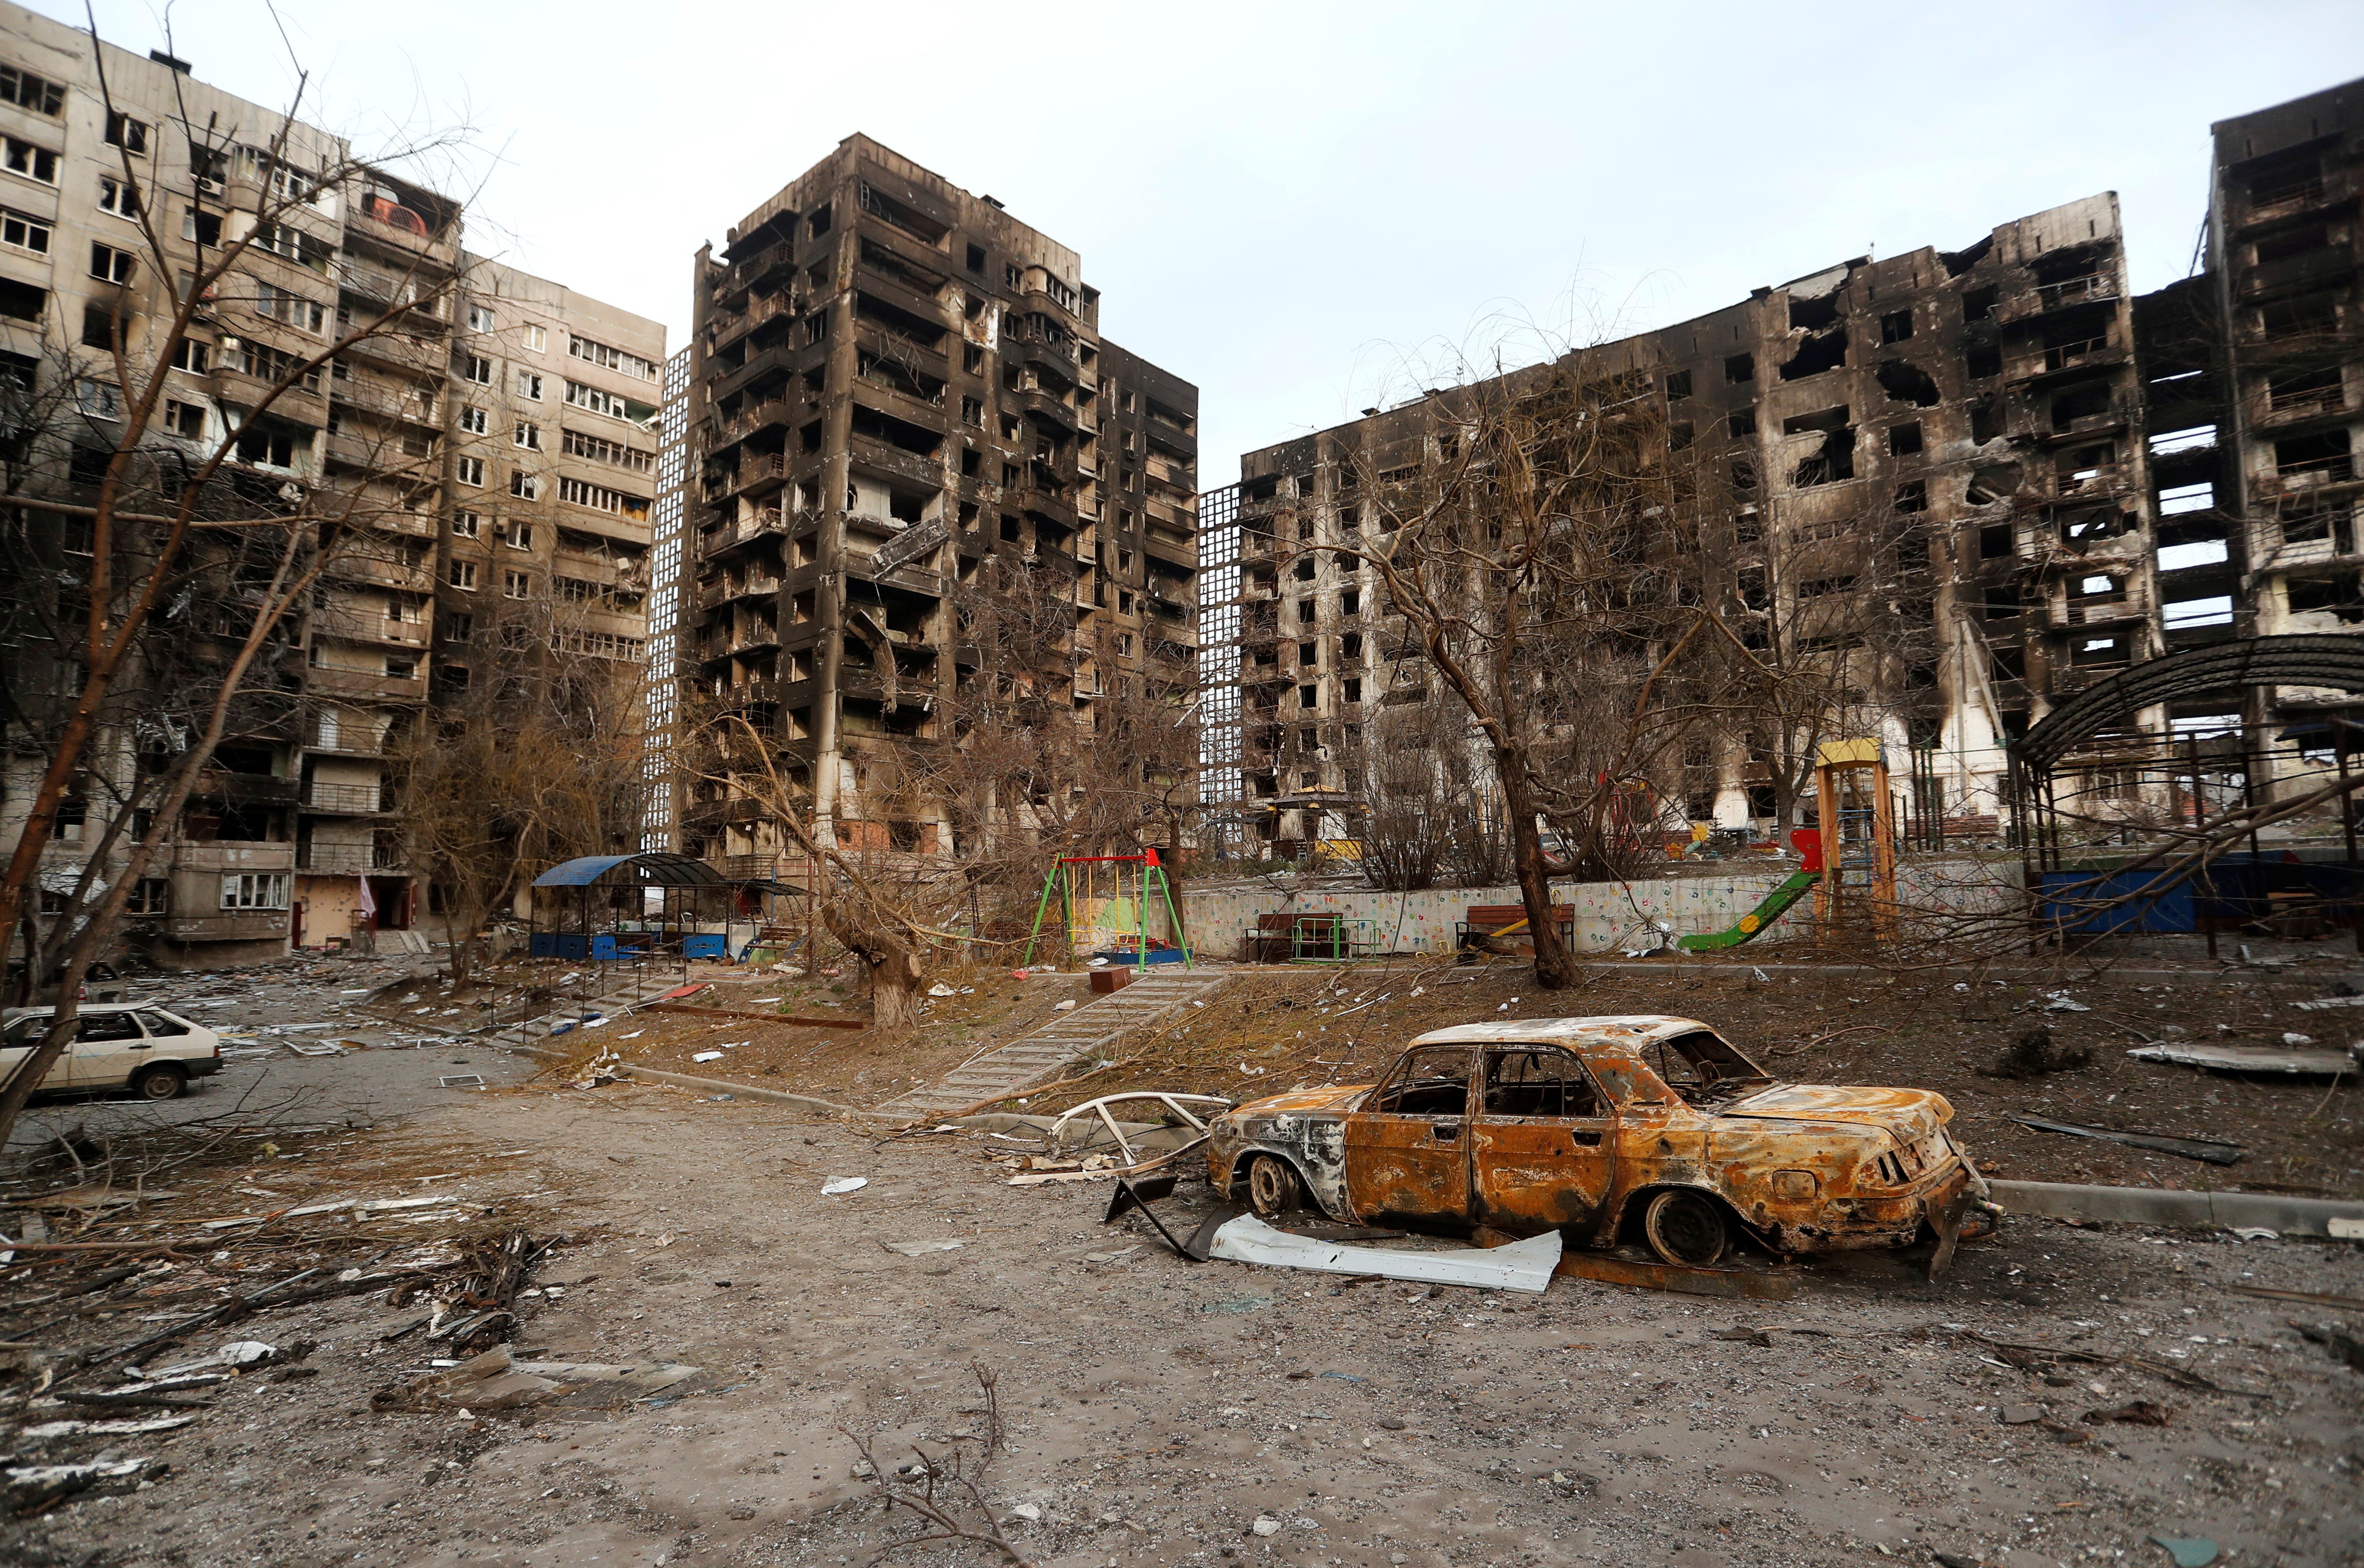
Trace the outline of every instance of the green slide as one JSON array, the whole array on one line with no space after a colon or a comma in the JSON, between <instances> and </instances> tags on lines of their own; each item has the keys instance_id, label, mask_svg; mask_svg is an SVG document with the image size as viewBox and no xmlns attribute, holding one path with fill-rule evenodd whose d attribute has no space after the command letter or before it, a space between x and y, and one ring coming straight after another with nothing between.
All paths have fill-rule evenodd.
<instances>
[{"instance_id":1,"label":"green slide","mask_svg":"<svg viewBox=\"0 0 2364 1568\"><path fill-rule=\"evenodd\" d=\"M1738 947L1759 934L1817 885L1822 877L1819 871L1801 871L1786 878L1754 910L1727 930L1680 937L1675 945L1688 951L1721 951Z\"/></svg>"}]
</instances>

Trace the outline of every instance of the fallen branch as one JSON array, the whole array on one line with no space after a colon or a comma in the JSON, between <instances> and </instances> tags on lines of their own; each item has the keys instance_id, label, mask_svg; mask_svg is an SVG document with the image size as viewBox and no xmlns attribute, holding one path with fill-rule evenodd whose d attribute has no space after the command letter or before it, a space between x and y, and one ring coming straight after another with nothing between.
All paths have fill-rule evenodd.
<instances>
[{"instance_id":1,"label":"fallen branch","mask_svg":"<svg viewBox=\"0 0 2364 1568\"><path fill-rule=\"evenodd\" d=\"M934 1456L914 1446L915 1462L892 1475L877 1461L868 1441L842 1424L838 1429L854 1444L868 1473L866 1479L878 1489L891 1509L899 1505L920 1516L933 1529L885 1545L870 1560L874 1564L902 1550L927 1545L972 1542L997 1550L1019 1568L1032 1568L1027 1558L1003 1536L983 1488L990 1467L999 1453L1004 1434L998 1407L998 1375L978 1362L970 1363L983 1393L982 1422L983 1437L963 1440L981 1444L974 1463L967 1462L958 1446ZM964 1513L973 1509L980 1522L973 1526L964 1522Z\"/></svg>"}]
</instances>

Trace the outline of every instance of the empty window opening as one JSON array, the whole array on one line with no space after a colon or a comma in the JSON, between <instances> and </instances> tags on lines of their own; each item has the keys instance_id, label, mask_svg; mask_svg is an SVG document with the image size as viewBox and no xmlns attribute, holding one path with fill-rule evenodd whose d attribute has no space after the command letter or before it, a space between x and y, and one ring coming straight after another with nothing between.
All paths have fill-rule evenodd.
<instances>
[{"instance_id":1,"label":"empty window opening","mask_svg":"<svg viewBox=\"0 0 2364 1568\"><path fill-rule=\"evenodd\" d=\"M1834 326L1822 332L1810 334L1799 346L1797 351L1780 368L1781 378L1786 381L1799 380L1845 366L1849 339L1844 326Z\"/></svg>"},{"instance_id":2,"label":"empty window opening","mask_svg":"<svg viewBox=\"0 0 2364 1568\"><path fill-rule=\"evenodd\" d=\"M1926 512L1928 504L1925 482L1916 480L1899 484L1895 490L1891 507L1896 513L1907 515Z\"/></svg>"},{"instance_id":3,"label":"empty window opening","mask_svg":"<svg viewBox=\"0 0 2364 1568\"><path fill-rule=\"evenodd\" d=\"M2256 261L2260 266L2328 249L2332 241L2327 224L2317 222L2282 230L2258 239L2256 244Z\"/></svg>"},{"instance_id":4,"label":"empty window opening","mask_svg":"<svg viewBox=\"0 0 2364 1568\"><path fill-rule=\"evenodd\" d=\"M2122 664L2127 662L2129 655L2129 639L2124 635L2104 638L2080 638L2072 640L2071 664L2082 666Z\"/></svg>"},{"instance_id":5,"label":"empty window opening","mask_svg":"<svg viewBox=\"0 0 2364 1568\"><path fill-rule=\"evenodd\" d=\"M2233 624L2234 615L2230 595L2216 595L2191 600L2167 603L2162 608L2163 624L2169 631L2193 628Z\"/></svg>"},{"instance_id":6,"label":"empty window opening","mask_svg":"<svg viewBox=\"0 0 2364 1568\"><path fill-rule=\"evenodd\" d=\"M2053 429L2057 432L2070 431L2081 421L2105 419L2113 414L2114 406L2110 384L2095 381L2071 389L2054 398L2050 412Z\"/></svg>"},{"instance_id":7,"label":"empty window opening","mask_svg":"<svg viewBox=\"0 0 2364 1568\"><path fill-rule=\"evenodd\" d=\"M1966 323L1986 320L1991 317L1997 299L1998 289L1990 285L1965 291L1962 296L1963 318Z\"/></svg>"},{"instance_id":8,"label":"empty window opening","mask_svg":"<svg viewBox=\"0 0 2364 1568\"><path fill-rule=\"evenodd\" d=\"M1986 526L1979 530L1979 555L1981 559L1998 559L2013 557L2015 553L2014 526L2006 522Z\"/></svg>"},{"instance_id":9,"label":"empty window opening","mask_svg":"<svg viewBox=\"0 0 2364 1568\"><path fill-rule=\"evenodd\" d=\"M1747 439L1753 438L1756 432L1756 411L1752 408L1733 413L1727 417L1727 433L1732 439Z\"/></svg>"},{"instance_id":10,"label":"empty window opening","mask_svg":"<svg viewBox=\"0 0 2364 1568\"><path fill-rule=\"evenodd\" d=\"M1724 361L1724 373L1728 384L1746 384L1754 381L1756 372L1753 353L1741 353L1727 358Z\"/></svg>"},{"instance_id":11,"label":"empty window opening","mask_svg":"<svg viewBox=\"0 0 2364 1568\"><path fill-rule=\"evenodd\" d=\"M1903 361L1888 361L1876 367L1875 377L1890 401L1909 403L1924 407L1936 406L1941 400L1939 389L1934 379L1922 368Z\"/></svg>"},{"instance_id":12,"label":"empty window opening","mask_svg":"<svg viewBox=\"0 0 2364 1568\"><path fill-rule=\"evenodd\" d=\"M1670 402L1689 398L1692 391L1691 374L1689 369L1671 373L1667 376L1665 384L1666 395Z\"/></svg>"},{"instance_id":13,"label":"empty window opening","mask_svg":"<svg viewBox=\"0 0 2364 1568\"><path fill-rule=\"evenodd\" d=\"M2002 367L2002 355L1999 346L1973 344L1965 350L1966 373L1972 380L1990 379L2000 374Z\"/></svg>"},{"instance_id":14,"label":"empty window opening","mask_svg":"<svg viewBox=\"0 0 2364 1568\"><path fill-rule=\"evenodd\" d=\"M1924 448L1922 428L1918 421L1891 426L1887 433L1890 455L1901 456L1921 453Z\"/></svg>"},{"instance_id":15,"label":"empty window opening","mask_svg":"<svg viewBox=\"0 0 2364 1568\"><path fill-rule=\"evenodd\" d=\"M2009 618L2019 615L2024 607L2021 588L2015 584L1996 584L1987 585L1982 592L1982 606L1985 617L1990 619Z\"/></svg>"},{"instance_id":16,"label":"empty window opening","mask_svg":"<svg viewBox=\"0 0 2364 1568\"><path fill-rule=\"evenodd\" d=\"M2302 480L2311 483L2344 483L2353 477L2349 431L2341 429L2277 441L2275 445L2277 473L2286 481Z\"/></svg>"},{"instance_id":17,"label":"empty window opening","mask_svg":"<svg viewBox=\"0 0 2364 1568\"><path fill-rule=\"evenodd\" d=\"M1913 313L1908 309L1883 314L1880 322L1882 344L1891 344L1911 339L1913 335Z\"/></svg>"},{"instance_id":18,"label":"empty window opening","mask_svg":"<svg viewBox=\"0 0 2364 1568\"><path fill-rule=\"evenodd\" d=\"M2270 411L2275 414L2341 411L2345 406L2342 372L2336 367L2315 371L2287 373L2270 377L2268 390Z\"/></svg>"},{"instance_id":19,"label":"empty window opening","mask_svg":"<svg viewBox=\"0 0 2364 1568\"><path fill-rule=\"evenodd\" d=\"M2162 547L2158 553L2158 567L2162 572L2180 571L2224 563L2229 560L2227 540L2221 539L2193 540ZM2286 518L2284 538L2288 539L2288 522Z\"/></svg>"},{"instance_id":20,"label":"empty window opening","mask_svg":"<svg viewBox=\"0 0 2364 1568\"><path fill-rule=\"evenodd\" d=\"M2290 582L2285 584L2286 603L2291 613L2331 613L2345 624L2364 621L2364 592L2359 592L2359 581L2354 573L2316 581Z\"/></svg>"}]
</instances>

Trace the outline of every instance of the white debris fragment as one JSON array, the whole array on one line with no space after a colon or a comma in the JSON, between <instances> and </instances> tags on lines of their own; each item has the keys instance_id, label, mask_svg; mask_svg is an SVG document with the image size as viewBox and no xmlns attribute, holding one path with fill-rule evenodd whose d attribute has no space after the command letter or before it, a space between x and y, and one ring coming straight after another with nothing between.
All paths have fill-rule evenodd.
<instances>
[{"instance_id":1,"label":"white debris fragment","mask_svg":"<svg viewBox=\"0 0 2364 1568\"><path fill-rule=\"evenodd\" d=\"M838 1195L857 1191L868 1184L868 1178L857 1176L841 1176L825 1179L820 1191L825 1195Z\"/></svg>"}]
</instances>

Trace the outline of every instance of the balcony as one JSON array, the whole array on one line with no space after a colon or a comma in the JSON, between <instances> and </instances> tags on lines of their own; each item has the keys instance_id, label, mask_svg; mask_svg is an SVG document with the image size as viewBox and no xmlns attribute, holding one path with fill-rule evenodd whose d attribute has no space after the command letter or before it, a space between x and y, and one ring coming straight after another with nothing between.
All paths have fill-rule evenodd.
<instances>
[{"instance_id":1,"label":"balcony","mask_svg":"<svg viewBox=\"0 0 2364 1568\"><path fill-rule=\"evenodd\" d=\"M349 551L340 554L325 565L324 574L333 580L352 583L380 584L422 593L430 591L432 586L424 560L415 562L354 554Z\"/></svg>"},{"instance_id":2,"label":"balcony","mask_svg":"<svg viewBox=\"0 0 2364 1568\"><path fill-rule=\"evenodd\" d=\"M708 555L763 536L784 534L792 524L800 523L808 516L801 507L791 513L775 508L753 512L701 531L701 549Z\"/></svg>"},{"instance_id":3,"label":"balcony","mask_svg":"<svg viewBox=\"0 0 2364 1568\"><path fill-rule=\"evenodd\" d=\"M2048 621L2052 627L2060 628L2099 626L2142 620L2147 617L2147 606L2135 595L2119 595L2106 598L2074 599L2048 604Z\"/></svg>"},{"instance_id":4,"label":"balcony","mask_svg":"<svg viewBox=\"0 0 2364 1568\"><path fill-rule=\"evenodd\" d=\"M296 869L302 873L361 876L384 868L377 865L374 848L367 844L325 844L316 842L300 847L297 852Z\"/></svg>"},{"instance_id":5,"label":"balcony","mask_svg":"<svg viewBox=\"0 0 2364 1568\"><path fill-rule=\"evenodd\" d=\"M365 360L417 374L442 377L449 368L452 350L443 339L407 336L391 331L380 331L358 339L341 350L341 356Z\"/></svg>"},{"instance_id":6,"label":"balcony","mask_svg":"<svg viewBox=\"0 0 2364 1568\"><path fill-rule=\"evenodd\" d=\"M365 671L345 670L325 667L315 667L306 670L306 688L308 694L323 696L408 703L425 701L427 683L423 676L400 677Z\"/></svg>"},{"instance_id":7,"label":"balcony","mask_svg":"<svg viewBox=\"0 0 2364 1568\"><path fill-rule=\"evenodd\" d=\"M2113 362L2124 359L2125 350L2113 345L2110 336L2106 333L2050 346L2032 345L2013 351L2007 364L2007 379L2013 382L2030 381L2069 371Z\"/></svg>"},{"instance_id":8,"label":"balcony","mask_svg":"<svg viewBox=\"0 0 2364 1568\"><path fill-rule=\"evenodd\" d=\"M376 815L386 809L382 785L375 784L363 784L315 782L305 786L302 805L307 812L334 815Z\"/></svg>"},{"instance_id":9,"label":"balcony","mask_svg":"<svg viewBox=\"0 0 2364 1568\"><path fill-rule=\"evenodd\" d=\"M706 498L710 502L720 499L722 495L745 495L751 496L775 491L785 483L787 468L784 454L775 452L742 453L735 473L723 480L719 495L710 492Z\"/></svg>"},{"instance_id":10,"label":"balcony","mask_svg":"<svg viewBox=\"0 0 2364 1568\"><path fill-rule=\"evenodd\" d=\"M414 442L424 449L429 444L420 438L399 439L363 436L345 431L329 433L325 444L325 454L330 462L379 473L403 475L415 483L435 483L440 479L440 463L432 450L409 450Z\"/></svg>"},{"instance_id":11,"label":"balcony","mask_svg":"<svg viewBox=\"0 0 2364 1568\"><path fill-rule=\"evenodd\" d=\"M166 940L187 943L286 940L291 933L291 915L286 909L234 911L164 917L155 928L156 933Z\"/></svg>"},{"instance_id":12,"label":"balcony","mask_svg":"<svg viewBox=\"0 0 2364 1568\"><path fill-rule=\"evenodd\" d=\"M711 450L719 452L767 428L790 425L795 417L795 406L786 399L774 398L758 403L720 424L716 432Z\"/></svg>"},{"instance_id":13,"label":"balcony","mask_svg":"<svg viewBox=\"0 0 2364 1568\"><path fill-rule=\"evenodd\" d=\"M425 218L407 208L381 199L352 201L346 208L347 231L388 248L396 254L417 257L449 271L457 260L453 240L432 232Z\"/></svg>"},{"instance_id":14,"label":"balcony","mask_svg":"<svg viewBox=\"0 0 2364 1568\"><path fill-rule=\"evenodd\" d=\"M308 624L315 639L324 635L344 640L377 642L420 650L427 646L429 628L423 620L389 620L381 610L335 607L312 611Z\"/></svg>"},{"instance_id":15,"label":"balcony","mask_svg":"<svg viewBox=\"0 0 2364 1568\"><path fill-rule=\"evenodd\" d=\"M407 393L387 384L349 375L330 378L328 384L330 401L417 425L440 429L432 392Z\"/></svg>"},{"instance_id":16,"label":"balcony","mask_svg":"<svg viewBox=\"0 0 2364 1568\"><path fill-rule=\"evenodd\" d=\"M696 606L701 610L710 609L726 602L742 598L775 598L783 588L783 579L771 576L750 576L735 582L727 576L709 583L702 583L697 585L695 597Z\"/></svg>"},{"instance_id":17,"label":"balcony","mask_svg":"<svg viewBox=\"0 0 2364 1568\"><path fill-rule=\"evenodd\" d=\"M243 873L285 872L294 870L295 844L287 841L215 840L211 841L183 841L173 846L171 863L173 869L198 872Z\"/></svg>"},{"instance_id":18,"label":"balcony","mask_svg":"<svg viewBox=\"0 0 2364 1568\"><path fill-rule=\"evenodd\" d=\"M273 775L243 773L210 768L199 773L191 790L195 797L216 799L237 805L294 805L296 798L298 780Z\"/></svg>"}]
</instances>

